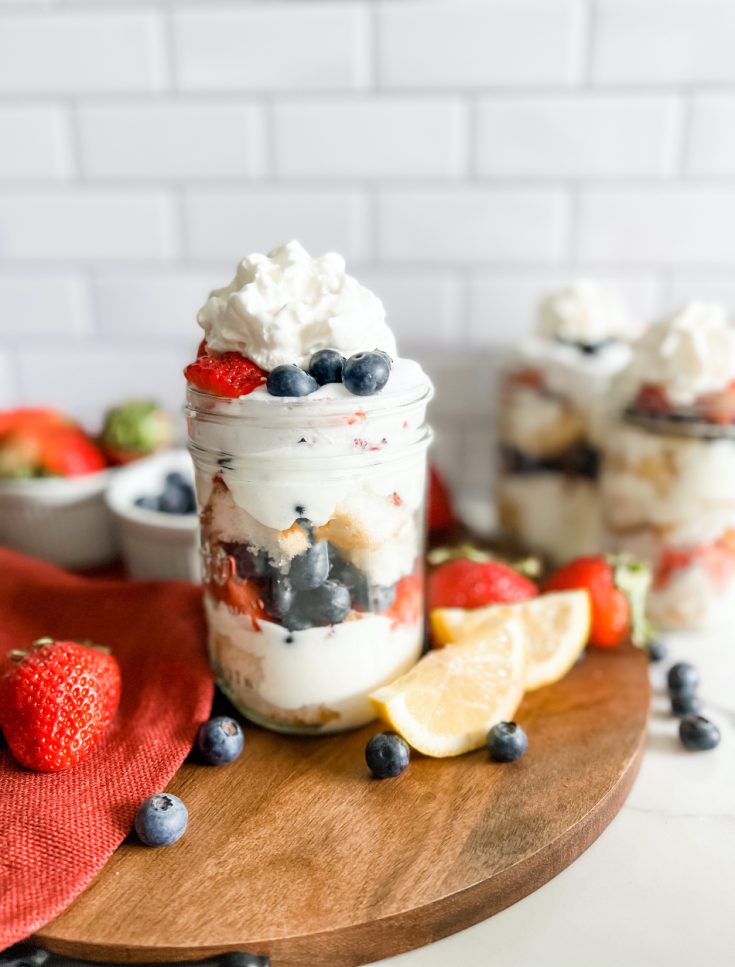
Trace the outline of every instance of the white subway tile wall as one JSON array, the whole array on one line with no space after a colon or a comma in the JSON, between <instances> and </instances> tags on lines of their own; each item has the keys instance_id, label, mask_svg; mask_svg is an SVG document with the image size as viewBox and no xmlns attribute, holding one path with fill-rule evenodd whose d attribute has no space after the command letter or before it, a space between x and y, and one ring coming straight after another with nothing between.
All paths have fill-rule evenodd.
<instances>
[{"instance_id":1,"label":"white subway tile wall","mask_svg":"<svg viewBox=\"0 0 735 967\"><path fill-rule=\"evenodd\" d=\"M495 373L504 347L530 329L541 293L579 275L595 275L618 287L639 315L651 317L693 296L720 299L735 311L735 76L733 0L134 0L0 0L0 404L55 403L94 425L102 407L129 394L152 393L179 411L182 367L197 343L194 315L210 288L228 282L238 256L296 237L315 251L342 250L355 273L382 296L405 353L420 355L436 380L437 462L456 486L479 492L490 488Z\"/></svg>"}]
</instances>

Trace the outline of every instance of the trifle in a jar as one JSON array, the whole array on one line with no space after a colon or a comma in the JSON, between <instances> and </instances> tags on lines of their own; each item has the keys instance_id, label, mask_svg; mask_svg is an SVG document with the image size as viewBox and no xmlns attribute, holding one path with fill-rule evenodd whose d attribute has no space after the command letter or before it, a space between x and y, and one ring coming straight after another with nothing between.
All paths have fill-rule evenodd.
<instances>
[{"instance_id":1,"label":"trifle in a jar","mask_svg":"<svg viewBox=\"0 0 735 967\"><path fill-rule=\"evenodd\" d=\"M599 497L599 411L612 381L630 360L630 342L640 330L614 292L592 281L579 281L546 296L540 306L535 334L512 349L501 376L498 422L498 458L497 503L500 526L505 536L524 549L542 554L556 563L581 555L599 552L603 541Z\"/></svg>"},{"instance_id":2,"label":"trifle in a jar","mask_svg":"<svg viewBox=\"0 0 735 967\"><path fill-rule=\"evenodd\" d=\"M655 623L668 628L700 628L735 620L735 330L720 305L692 302L666 320L655 323L636 346L633 361L621 380L616 418L607 431L601 488L605 518L612 548L630 551L653 565L653 583L648 612Z\"/></svg>"},{"instance_id":3,"label":"trifle in a jar","mask_svg":"<svg viewBox=\"0 0 735 967\"><path fill-rule=\"evenodd\" d=\"M346 273L344 260L334 252L315 259L294 241L265 255L251 255L240 263L232 283L213 293L197 317L205 336L196 362L186 368L189 441L196 471L210 656L221 687L244 714L263 725L282 731L323 733L359 726L375 717L368 693L402 674L418 660L423 646L423 563L425 519L426 451L431 436L424 413L434 390L418 363L400 358L380 300Z\"/></svg>"}]
</instances>

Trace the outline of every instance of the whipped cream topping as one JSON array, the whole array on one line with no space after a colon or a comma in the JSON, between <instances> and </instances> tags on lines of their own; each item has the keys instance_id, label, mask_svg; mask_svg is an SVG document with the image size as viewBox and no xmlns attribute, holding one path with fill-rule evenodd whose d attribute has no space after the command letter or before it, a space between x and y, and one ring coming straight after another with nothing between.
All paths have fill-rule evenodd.
<instances>
[{"instance_id":1,"label":"whipped cream topping","mask_svg":"<svg viewBox=\"0 0 735 967\"><path fill-rule=\"evenodd\" d=\"M615 292L592 280L579 280L546 296L540 303L536 331L541 339L556 339L569 342L593 345L610 340L633 340L640 334L640 327L632 318Z\"/></svg>"},{"instance_id":2,"label":"whipped cream topping","mask_svg":"<svg viewBox=\"0 0 735 967\"><path fill-rule=\"evenodd\" d=\"M735 377L735 327L728 321L724 308L717 304L693 301L670 317L653 324L635 346L633 362L625 376L625 390L632 395L645 383L661 387L672 404L683 406L691 405L699 396L724 390Z\"/></svg>"},{"instance_id":3,"label":"whipped cream topping","mask_svg":"<svg viewBox=\"0 0 735 967\"><path fill-rule=\"evenodd\" d=\"M333 348L347 356L360 351L383 350L393 357L397 354L395 339L385 320L385 311L381 302L372 292L346 273L344 257L332 252L314 258L295 240L266 254L253 254L241 260L231 284L213 291L197 317L209 347L218 352L236 351L250 358L263 369L270 370L281 364L307 365L312 354L320 348Z\"/></svg>"}]
</instances>

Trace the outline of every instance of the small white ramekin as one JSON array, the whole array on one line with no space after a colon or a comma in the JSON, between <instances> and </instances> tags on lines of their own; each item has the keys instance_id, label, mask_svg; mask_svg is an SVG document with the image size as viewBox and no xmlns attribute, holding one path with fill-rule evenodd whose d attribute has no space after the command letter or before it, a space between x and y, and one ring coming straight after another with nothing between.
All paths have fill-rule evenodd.
<instances>
[{"instance_id":1,"label":"small white ramekin","mask_svg":"<svg viewBox=\"0 0 735 967\"><path fill-rule=\"evenodd\" d=\"M118 546L114 525L105 501L105 492L116 471L105 470L86 475L66 478L58 477L0 481L0 545L41 558L64 568L79 569L107 563L118 555Z\"/></svg>"},{"instance_id":2,"label":"small white ramekin","mask_svg":"<svg viewBox=\"0 0 735 967\"><path fill-rule=\"evenodd\" d=\"M118 470L107 494L107 503L116 522L124 559L130 578L142 580L182 580L196 582L201 581L201 569L199 555L199 524L197 515L175 515L143 509L135 505L135 500L142 496L156 495L163 490L167 474L176 471L184 474L193 482L193 470L190 456L185 449L168 451L142 459Z\"/></svg>"}]
</instances>

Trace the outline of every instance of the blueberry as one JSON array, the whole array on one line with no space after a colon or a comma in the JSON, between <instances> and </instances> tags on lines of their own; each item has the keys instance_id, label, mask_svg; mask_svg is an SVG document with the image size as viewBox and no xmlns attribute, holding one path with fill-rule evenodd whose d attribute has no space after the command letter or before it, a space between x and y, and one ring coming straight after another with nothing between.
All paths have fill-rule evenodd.
<instances>
[{"instance_id":1,"label":"blueberry","mask_svg":"<svg viewBox=\"0 0 735 967\"><path fill-rule=\"evenodd\" d=\"M377 779L382 779L396 777L405 771L409 763L410 757L410 749L406 742L398 735L392 732L383 732L375 735L368 741L365 751L365 759L369 769Z\"/></svg>"},{"instance_id":2,"label":"blueberry","mask_svg":"<svg viewBox=\"0 0 735 967\"><path fill-rule=\"evenodd\" d=\"M674 716L680 717L688 715L695 715L701 711L702 704L695 692L691 691L671 692L671 709Z\"/></svg>"},{"instance_id":3,"label":"blueberry","mask_svg":"<svg viewBox=\"0 0 735 967\"><path fill-rule=\"evenodd\" d=\"M365 580L364 576L357 566L342 556L338 548L329 542L328 550L330 562L330 579L334 580L350 589L356 588L359 584Z\"/></svg>"},{"instance_id":4,"label":"blueberry","mask_svg":"<svg viewBox=\"0 0 735 967\"><path fill-rule=\"evenodd\" d=\"M188 811L184 803L177 796L167 793L159 793L148 797L139 805L135 819L135 830L140 840L147 846L156 847L168 846L178 841L186 830L188 822Z\"/></svg>"},{"instance_id":5,"label":"blueberry","mask_svg":"<svg viewBox=\"0 0 735 967\"><path fill-rule=\"evenodd\" d=\"M220 544L224 551L233 558L237 577L247 580L266 576L270 569L267 553L261 550L254 551L246 543L232 542Z\"/></svg>"},{"instance_id":6,"label":"blueberry","mask_svg":"<svg viewBox=\"0 0 735 967\"><path fill-rule=\"evenodd\" d=\"M490 753L491 759L496 762L512 762L517 760L526 752L528 741L525 731L514 722L500 722L491 728L488 733L486 742Z\"/></svg>"},{"instance_id":7,"label":"blueberry","mask_svg":"<svg viewBox=\"0 0 735 967\"><path fill-rule=\"evenodd\" d=\"M163 492L159 498L159 508L162 512L170 514L188 514L193 512L195 508L195 499L193 489L187 482L183 486L177 485L167 485Z\"/></svg>"},{"instance_id":8,"label":"blueberry","mask_svg":"<svg viewBox=\"0 0 735 967\"><path fill-rule=\"evenodd\" d=\"M313 377L294 364L277 366L269 373L266 383L267 392L271 395L281 397L301 397L309 395L318 389L318 383Z\"/></svg>"},{"instance_id":9,"label":"blueberry","mask_svg":"<svg viewBox=\"0 0 735 967\"><path fill-rule=\"evenodd\" d=\"M345 359L338 351L330 349L322 349L312 355L309 365L309 371L319 385L342 382L342 376Z\"/></svg>"},{"instance_id":10,"label":"blueberry","mask_svg":"<svg viewBox=\"0 0 735 967\"><path fill-rule=\"evenodd\" d=\"M701 751L713 749L720 743L721 736L719 728L711 721L701 715L686 715L680 720L679 734L682 744L691 751Z\"/></svg>"},{"instance_id":11,"label":"blueberry","mask_svg":"<svg viewBox=\"0 0 735 967\"><path fill-rule=\"evenodd\" d=\"M365 396L373 395L381 390L386 384L390 375L391 367L389 358L386 353L376 351L355 354L345 361L343 373L343 382L347 390L354 395Z\"/></svg>"},{"instance_id":12,"label":"blueberry","mask_svg":"<svg viewBox=\"0 0 735 967\"><path fill-rule=\"evenodd\" d=\"M653 641L647 645L647 649L649 661L653 663L661 661L667 657L668 650L665 644L659 641Z\"/></svg>"},{"instance_id":13,"label":"blueberry","mask_svg":"<svg viewBox=\"0 0 735 967\"><path fill-rule=\"evenodd\" d=\"M695 667L683 661L672 666L669 670L667 677L667 681L668 687L670 692L693 691L699 685L700 677Z\"/></svg>"},{"instance_id":14,"label":"blueberry","mask_svg":"<svg viewBox=\"0 0 735 967\"><path fill-rule=\"evenodd\" d=\"M263 590L263 602L266 614L276 622L282 622L292 606L294 599L294 591L289 579L279 574L274 574Z\"/></svg>"},{"instance_id":15,"label":"blueberry","mask_svg":"<svg viewBox=\"0 0 735 967\"><path fill-rule=\"evenodd\" d=\"M159 498L145 495L136 498L134 502L136 506L149 511L159 511Z\"/></svg>"},{"instance_id":16,"label":"blueberry","mask_svg":"<svg viewBox=\"0 0 735 967\"><path fill-rule=\"evenodd\" d=\"M238 758L242 751L244 743L244 737L240 725L232 718L225 716L217 716L205 722L200 726L197 736L197 746L205 762L212 765L221 765L229 763Z\"/></svg>"},{"instance_id":17,"label":"blueberry","mask_svg":"<svg viewBox=\"0 0 735 967\"><path fill-rule=\"evenodd\" d=\"M167 474L165 478L165 483L166 487L173 487L188 488L191 486L189 481L184 474L176 471Z\"/></svg>"},{"instance_id":18,"label":"blueberry","mask_svg":"<svg viewBox=\"0 0 735 967\"><path fill-rule=\"evenodd\" d=\"M350 593L347 588L329 579L316 589L301 592L296 595L293 604L284 619L285 626L290 630L302 630L313 627L320 627L342 622L351 609Z\"/></svg>"},{"instance_id":19,"label":"blueberry","mask_svg":"<svg viewBox=\"0 0 735 967\"><path fill-rule=\"evenodd\" d=\"M353 592L353 601L357 609L374 613L381 613L387 610L394 602L396 595L396 585L387 586L369 583L365 578L355 588Z\"/></svg>"},{"instance_id":20,"label":"blueberry","mask_svg":"<svg viewBox=\"0 0 735 967\"><path fill-rule=\"evenodd\" d=\"M317 588L325 582L329 574L330 566L327 541L318 541L305 551L292 559L288 576L294 589L298 591L304 591Z\"/></svg>"}]
</instances>

